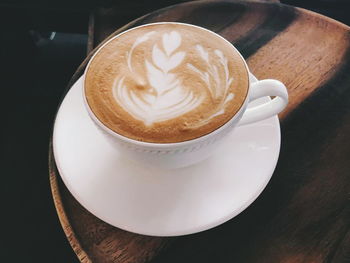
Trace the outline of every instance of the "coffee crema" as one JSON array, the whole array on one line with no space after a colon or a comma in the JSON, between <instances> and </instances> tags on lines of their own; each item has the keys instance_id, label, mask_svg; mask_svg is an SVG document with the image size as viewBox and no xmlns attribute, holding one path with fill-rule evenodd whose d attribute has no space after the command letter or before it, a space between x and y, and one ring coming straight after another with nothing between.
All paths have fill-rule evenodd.
<instances>
[{"instance_id":1,"label":"coffee crema","mask_svg":"<svg viewBox=\"0 0 350 263\"><path fill-rule=\"evenodd\" d=\"M239 54L227 41L204 29L198 27L176 23L159 23L135 28L121 34L104 45L93 58L87 69L84 83L86 99L91 110L104 125L115 132L126 137L140 141L160 143L168 143L185 141L200 137L217 129L233 117L240 109L247 95L249 82L247 69L243 60Z\"/></svg>"}]
</instances>

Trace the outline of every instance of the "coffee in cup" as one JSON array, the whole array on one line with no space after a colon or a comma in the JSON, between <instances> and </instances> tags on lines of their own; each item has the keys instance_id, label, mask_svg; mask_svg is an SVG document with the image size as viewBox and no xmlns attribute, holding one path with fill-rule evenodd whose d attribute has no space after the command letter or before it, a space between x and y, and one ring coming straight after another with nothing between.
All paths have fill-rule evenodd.
<instances>
[{"instance_id":1,"label":"coffee in cup","mask_svg":"<svg viewBox=\"0 0 350 263\"><path fill-rule=\"evenodd\" d=\"M175 23L163 23L138 27L121 34L116 38L108 42L92 59L87 70L84 84L86 97L89 106L98 119L108 128L121 135L139 141L157 143L171 143L187 141L207 134L219 128L234 116L242 106L247 96L249 86L248 71L243 59L236 49L225 39L205 29L185 24Z\"/></svg>"}]
</instances>

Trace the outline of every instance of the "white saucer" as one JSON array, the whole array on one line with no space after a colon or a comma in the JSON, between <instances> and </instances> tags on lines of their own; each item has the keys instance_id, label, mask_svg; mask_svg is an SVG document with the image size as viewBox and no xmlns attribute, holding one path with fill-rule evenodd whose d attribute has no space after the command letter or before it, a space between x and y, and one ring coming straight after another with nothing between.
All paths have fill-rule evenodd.
<instances>
[{"instance_id":1,"label":"white saucer","mask_svg":"<svg viewBox=\"0 0 350 263\"><path fill-rule=\"evenodd\" d=\"M147 169L125 159L115 149L110 146L91 121L83 103L82 92L82 79L80 78L72 87L61 104L54 126L53 143L55 160L60 174L66 186L76 199L89 211L97 217L112 225L125 230L141 234L157 236L173 236L189 234L209 229L225 222L237 215L252 203L262 191L270 179L277 163L280 146L280 128L278 118L274 117L252 124L236 128L222 147L216 154L207 160L193 166L176 170L169 170ZM264 98L254 104L259 104L269 99Z\"/></svg>"}]
</instances>

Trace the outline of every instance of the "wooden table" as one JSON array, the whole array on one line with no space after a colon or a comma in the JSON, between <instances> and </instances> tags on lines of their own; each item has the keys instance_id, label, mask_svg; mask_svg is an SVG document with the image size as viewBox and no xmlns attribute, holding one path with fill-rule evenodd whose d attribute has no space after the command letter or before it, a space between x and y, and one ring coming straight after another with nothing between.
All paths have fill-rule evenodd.
<instances>
[{"instance_id":1,"label":"wooden table","mask_svg":"<svg viewBox=\"0 0 350 263\"><path fill-rule=\"evenodd\" d=\"M289 89L290 101L288 108L280 115L281 121L282 142L279 162L270 183L258 199L247 209L238 216L218 227L201 233L175 238L164 238L143 236L123 231L101 221L84 209L70 194L59 177L50 146L50 182L55 203L61 223L69 241L81 262L162 262L250 262L267 263L282 262L286 263L317 262L350 262L350 52L350 29L343 24L312 12L276 3L260 3L256 1L200 1L187 3L156 11L132 22L116 31L112 35L140 24L159 21L180 21L203 26L221 34L235 45L247 60L251 71L259 78L275 78L284 82ZM113 25L102 29L95 27L93 45L97 45L105 36L103 32L114 31ZM92 51L72 78L68 88L81 76Z\"/></svg>"}]
</instances>

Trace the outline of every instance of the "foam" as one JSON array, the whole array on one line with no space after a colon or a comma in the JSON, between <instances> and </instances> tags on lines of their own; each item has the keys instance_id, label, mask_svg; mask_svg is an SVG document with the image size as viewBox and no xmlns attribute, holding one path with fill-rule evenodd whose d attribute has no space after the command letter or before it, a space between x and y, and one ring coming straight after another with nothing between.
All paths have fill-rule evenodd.
<instances>
[{"instance_id":1,"label":"foam","mask_svg":"<svg viewBox=\"0 0 350 263\"><path fill-rule=\"evenodd\" d=\"M223 125L238 111L247 95L248 85L248 74L243 61L237 52L227 42L205 30L180 24L158 24L138 28L121 35L104 46L93 59L87 71L85 82L85 92L89 106L101 122L111 129L120 134L136 140L152 142L175 142L184 141L199 137L212 131Z\"/></svg>"}]
</instances>

